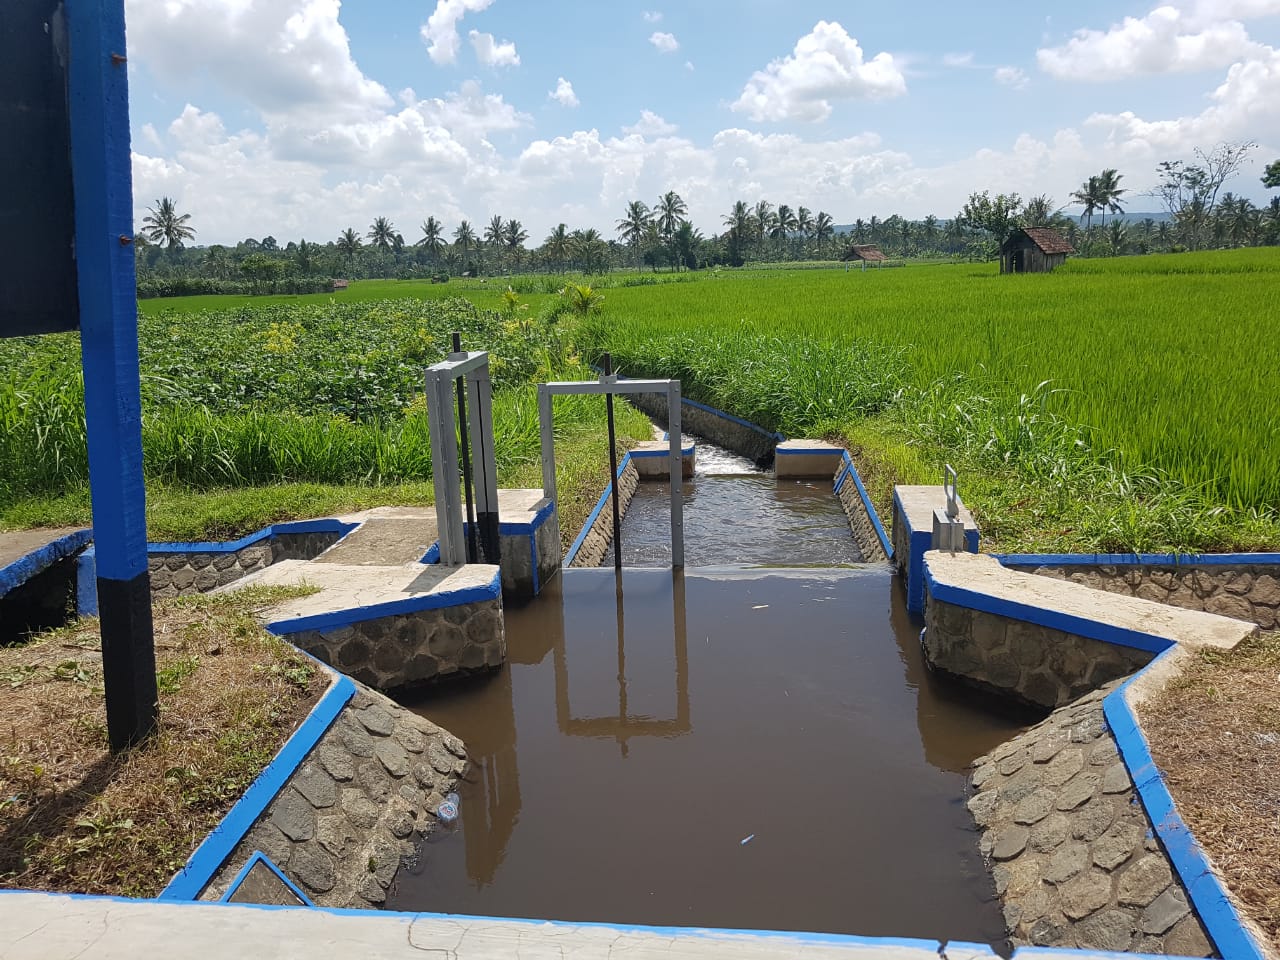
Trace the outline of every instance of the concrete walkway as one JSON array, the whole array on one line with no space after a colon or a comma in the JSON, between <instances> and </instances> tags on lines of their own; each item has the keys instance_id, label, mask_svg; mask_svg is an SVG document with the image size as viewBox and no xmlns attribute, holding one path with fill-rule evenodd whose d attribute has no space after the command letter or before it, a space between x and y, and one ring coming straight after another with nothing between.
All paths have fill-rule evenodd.
<instances>
[{"instance_id":1,"label":"concrete walkway","mask_svg":"<svg viewBox=\"0 0 1280 960\"><path fill-rule=\"evenodd\" d=\"M419 562L439 536L435 508L390 507L372 510L365 516L361 525L316 559L316 563L351 565L395 566Z\"/></svg>"},{"instance_id":2,"label":"concrete walkway","mask_svg":"<svg viewBox=\"0 0 1280 960\"><path fill-rule=\"evenodd\" d=\"M754 933L444 917L437 915L344 912L313 909L248 907L208 904L177 904L0 891L0 957L4 960L53 960L92 956L96 960L136 960L140 957L199 958L206 960L351 958L469 960L625 958L629 960L724 958L755 960L939 960L939 945L932 941L871 941L833 935ZM996 957L986 948L960 944L946 947L945 960L972 960Z\"/></svg>"}]
</instances>

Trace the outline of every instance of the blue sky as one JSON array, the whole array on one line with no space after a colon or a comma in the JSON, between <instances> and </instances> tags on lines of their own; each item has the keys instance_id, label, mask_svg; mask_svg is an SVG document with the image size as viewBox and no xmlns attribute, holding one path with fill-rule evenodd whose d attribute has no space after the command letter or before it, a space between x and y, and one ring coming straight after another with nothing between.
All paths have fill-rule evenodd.
<instances>
[{"instance_id":1,"label":"blue sky","mask_svg":"<svg viewBox=\"0 0 1280 960\"><path fill-rule=\"evenodd\" d=\"M711 234L736 198L826 210L839 222L893 214L950 217L975 189L1050 195L1062 204L1083 179L1107 166L1121 170L1133 210L1151 209L1155 164L1228 139L1258 141L1253 163L1232 187L1262 203L1261 166L1280 152L1280 0L1172 0L1168 3L1082 2L1071 5L860 4L811 0L686 0L681 4L507 0L347 0L128 0L135 187L139 215L161 195L174 196L206 244L260 236L330 240L348 225L363 230L375 216L389 216L411 243L428 214L442 219L450 232L463 217L481 225L495 214L523 221L536 243L558 222L612 232L626 202L675 189L685 197L695 224Z\"/></svg>"}]
</instances>

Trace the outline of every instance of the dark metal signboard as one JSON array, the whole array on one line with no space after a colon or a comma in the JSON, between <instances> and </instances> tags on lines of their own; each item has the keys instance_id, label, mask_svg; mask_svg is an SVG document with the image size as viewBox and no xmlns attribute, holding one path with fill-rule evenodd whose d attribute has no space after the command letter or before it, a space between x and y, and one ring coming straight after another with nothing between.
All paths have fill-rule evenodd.
<instances>
[{"instance_id":1,"label":"dark metal signboard","mask_svg":"<svg viewBox=\"0 0 1280 960\"><path fill-rule=\"evenodd\" d=\"M68 99L68 36L63 0L0 0L0 315L0 336L6 337L74 330L80 326L75 256L74 201Z\"/></svg>"}]
</instances>

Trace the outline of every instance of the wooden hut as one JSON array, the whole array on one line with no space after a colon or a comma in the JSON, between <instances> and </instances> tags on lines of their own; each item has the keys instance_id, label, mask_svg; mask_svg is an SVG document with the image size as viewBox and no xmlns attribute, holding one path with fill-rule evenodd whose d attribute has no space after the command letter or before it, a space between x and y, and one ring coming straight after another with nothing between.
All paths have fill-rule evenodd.
<instances>
[{"instance_id":1,"label":"wooden hut","mask_svg":"<svg viewBox=\"0 0 1280 960\"><path fill-rule=\"evenodd\" d=\"M870 263L880 266L889 259L875 244L851 244L841 258L843 262L860 261L863 269Z\"/></svg>"},{"instance_id":2,"label":"wooden hut","mask_svg":"<svg viewBox=\"0 0 1280 960\"><path fill-rule=\"evenodd\" d=\"M1067 255L1075 252L1070 243L1055 230L1043 227L1031 227L1017 229L1001 246L1001 273L1049 272L1065 261Z\"/></svg>"}]
</instances>

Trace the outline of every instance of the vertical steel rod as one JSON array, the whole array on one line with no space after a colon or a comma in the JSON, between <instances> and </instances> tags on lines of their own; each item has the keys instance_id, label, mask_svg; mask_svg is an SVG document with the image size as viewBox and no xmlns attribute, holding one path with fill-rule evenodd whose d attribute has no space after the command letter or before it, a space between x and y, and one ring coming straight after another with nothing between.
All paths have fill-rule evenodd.
<instances>
[{"instance_id":1,"label":"vertical steel rod","mask_svg":"<svg viewBox=\"0 0 1280 960\"><path fill-rule=\"evenodd\" d=\"M612 503L613 534L615 569L620 571L622 567L620 528L620 509L617 474L616 440L613 393L606 392L606 400ZM606 352L602 359L605 377L612 376L612 367L611 354Z\"/></svg>"},{"instance_id":2,"label":"vertical steel rod","mask_svg":"<svg viewBox=\"0 0 1280 960\"><path fill-rule=\"evenodd\" d=\"M465 377L458 377L456 381L457 404L464 492L466 505L466 519L467 563L478 563L477 528L475 517L472 490L472 480L467 417L467 398ZM455 331L452 335L452 348L455 355L462 353L460 333Z\"/></svg>"}]
</instances>

